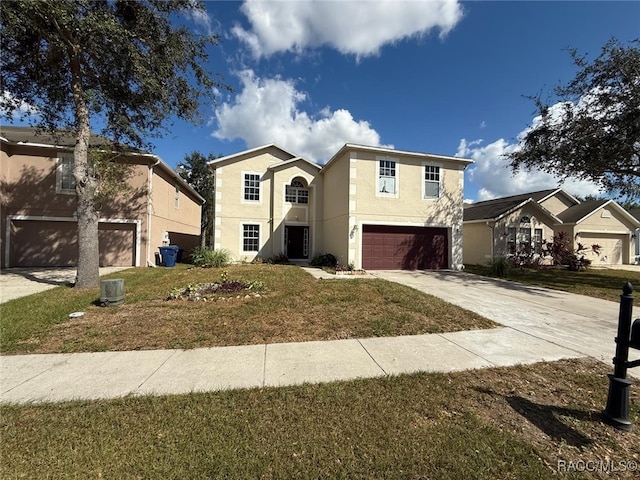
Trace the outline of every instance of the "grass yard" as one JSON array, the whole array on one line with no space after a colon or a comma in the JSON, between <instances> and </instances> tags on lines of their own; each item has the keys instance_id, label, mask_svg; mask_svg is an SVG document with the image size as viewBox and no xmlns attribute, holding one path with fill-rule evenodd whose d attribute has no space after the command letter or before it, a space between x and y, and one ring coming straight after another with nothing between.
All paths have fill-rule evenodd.
<instances>
[{"instance_id":1,"label":"grass yard","mask_svg":"<svg viewBox=\"0 0 640 480\"><path fill-rule=\"evenodd\" d=\"M602 269L589 269L585 271L575 272L560 268L541 268L537 270L529 269L511 269L505 279L525 284L555 289L612 301L619 302L622 291L622 286L628 281L633 283L636 299L640 290L640 266L637 271ZM465 272L491 277L491 270L489 266L465 265Z\"/></svg>"},{"instance_id":2,"label":"grass yard","mask_svg":"<svg viewBox=\"0 0 640 480\"><path fill-rule=\"evenodd\" d=\"M299 267L278 265L235 265L222 269L202 269L180 264L173 269L151 268L126 270L105 278L124 278L125 284L126 304L107 308L96 305L100 291L79 292L69 287L61 287L5 303L2 307L0 352L7 354L71 352L202 347L436 333L496 327L494 323L480 316L405 286L377 279L317 280ZM245 292L216 295L217 301L166 300L173 289L205 282L218 282L225 274L227 278L260 283L262 288ZM87 312L83 318L69 319L67 315L77 311Z\"/></svg>"},{"instance_id":3,"label":"grass yard","mask_svg":"<svg viewBox=\"0 0 640 480\"><path fill-rule=\"evenodd\" d=\"M637 388L631 388L631 419L636 425L635 433L622 433L600 422L600 413L606 403L609 367L590 358L446 374L420 374L327 384L157 397L135 397L109 401L0 407L2 443L1 478L116 478L120 479L211 478L313 478L546 479L558 472L558 478L637 478L640 459L640 396ZM590 470L584 473L571 471L572 467Z\"/></svg>"}]
</instances>

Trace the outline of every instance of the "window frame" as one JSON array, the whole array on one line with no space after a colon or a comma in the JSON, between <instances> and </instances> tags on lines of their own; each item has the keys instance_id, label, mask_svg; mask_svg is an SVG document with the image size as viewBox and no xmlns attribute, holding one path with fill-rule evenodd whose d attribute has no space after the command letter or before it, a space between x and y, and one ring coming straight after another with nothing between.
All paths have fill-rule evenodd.
<instances>
[{"instance_id":1,"label":"window frame","mask_svg":"<svg viewBox=\"0 0 640 480\"><path fill-rule=\"evenodd\" d=\"M397 198L399 194L399 169L400 163L398 158L386 156L377 156L376 159L376 196L385 197ZM382 179L393 179L394 192L388 192L382 191ZM391 171L393 171L393 175L390 175ZM383 175L383 169L386 171Z\"/></svg>"},{"instance_id":2,"label":"window frame","mask_svg":"<svg viewBox=\"0 0 640 480\"><path fill-rule=\"evenodd\" d=\"M61 194L72 195L76 195L76 182L73 173L75 161L73 153L61 152L56 156L56 193ZM70 179L73 186L70 188L65 188L64 185L66 176L70 176ZM70 167L70 172L65 172L65 169ZM69 167L65 167L68 163Z\"/></svg>"},{"instance_id":3,"label":"window frame","mask_svg":"<svg viewBox=\"0 0 640 480\"><path fill-rule=\"evenodd\" d=\"M298 180L294 180L289 184L285 185L285 202L293 204L305 205L309 205L309 190ZM304 202L299 200L304 199ZM295 182L298 185L294 185Z\"/></svg>"},{"instance_id":4,"label":"window frame","mask_svg":"<svg viewBox=\"0 0 640 480\"><path fill-rule=\"evenodd\" d=\"M441 164L432 162L423 162L422 167L422 176L421 180L422 186L422 200L436 200L440 199L442 195L443 173L443 168ZM427 183L432 184L437 184L438 188L437 196L427 196ZM429 168L437 168L437 180L427 180L427 174ZM433 174L434 172L428 172Z\"/></svg>"},{"instance_id":5,"label":"window frame","mask_svg":"<svg viewBox=\"0 0 640 480\"><path fill-rule=\"evenodd\" d=\"M256 204L261 203L262 195L262 185L261 174L257 172L251 172L247 171L242 173L242 190L241 195L242 203L247 203ZM247 182L256 182L256 185L248 185ZM254 195L258 198L246 198L250 196ZM256 189L256 191L250 191L247 189ZM249 177L256 177L254 178L247 178Z\"/></svg>"},{"instance_id":6,"label":"window frame","mask_svg":"<svg viewBox=\"0 0 640 480\"><path fill-rule=\"evenodd\" d=\"M259 223L247 222L243 222L241 225L241 253L257 253L260 251L261 231L261 226ZM255 243L257 249L246 249L247 242ZM255 227L255 230L252 232L247 227ZM254 236L250 235L251 233L257 234ZM253 245L249 245L250 247Z\"/></svg>"}]
</instances>

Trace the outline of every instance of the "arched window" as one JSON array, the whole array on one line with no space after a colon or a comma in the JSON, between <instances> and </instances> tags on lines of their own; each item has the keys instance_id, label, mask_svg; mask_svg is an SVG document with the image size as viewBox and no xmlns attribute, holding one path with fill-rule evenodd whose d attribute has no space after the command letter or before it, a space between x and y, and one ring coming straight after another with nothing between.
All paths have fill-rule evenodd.
<instances>
[{"instance_id":1,"label":"arched window","mask_svg":"<svg viewBox=\"0 0 640 480\"><path fill-rule=\"evenodd\" d=\"M302 181L298 179L294 179L291 184L286 186L285 200L286 202L302 204L309 204L309 192Z\"/></svg>"}]
</instances>

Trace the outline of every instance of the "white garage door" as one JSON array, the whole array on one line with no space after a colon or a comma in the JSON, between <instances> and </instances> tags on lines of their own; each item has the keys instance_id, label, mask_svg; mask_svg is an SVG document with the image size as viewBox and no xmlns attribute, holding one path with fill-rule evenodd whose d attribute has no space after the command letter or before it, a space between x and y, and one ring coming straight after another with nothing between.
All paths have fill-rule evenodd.
<instances>
[{"instance_id":1,"label":"white garage door","mask_svg":"<svg viewBox=\"0 0 640 480\"><path fill-rule=\"evenodd\" d=\"M625 235L600 234L592 233L582 233L578 241L587 248L587 252L591 252L592 245L600 245L600 251L599 255L589 253L584 256L591 260L594 265L615 265L628 263L629 241L629 237Z\"/></svg>"}]
</instances>

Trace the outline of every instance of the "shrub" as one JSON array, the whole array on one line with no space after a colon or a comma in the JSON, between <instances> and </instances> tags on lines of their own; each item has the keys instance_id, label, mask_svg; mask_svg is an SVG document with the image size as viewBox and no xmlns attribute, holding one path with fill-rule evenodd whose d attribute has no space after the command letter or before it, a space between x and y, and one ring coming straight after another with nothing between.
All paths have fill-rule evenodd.
<instances>
[{"instance_id":1,"label":"shrub","mask_svg":"<svg viewBox=\"0 0 640 480\"><path fill-rule=\"evenodd\" d=\"M318 255L311 260L310 265L316 267L324 267L335 268L338 262L335 256L329 253L325 253L327 254Z\"/></svg>"},{"instance_id":2,"label":"shrub","mask_svg":"<svg viewBox=\"0 0 640 480\"><path fill-rule=\"evenodd\" d=\"M287 254L283 252L281 252L268 260L267 263L274 264L280 264L285 265L289 264L289 260Z\"/></svg>"},{"instance_id":3,"label":"shrub","mask_svg":"<svg viewBox=\"0 0 640 480\"><path fill-rule=\"evenodd\" d=\"M223 267L228 265L231 261L231 255L229 251L222 249L217 250L204 247L197 247L191 254L190 259L193 264L200 267Z\"/></svg>"},{"instance_id":4,"label":"shrub","mask_svg":"<svg viewBox=\"0 0 640 480\"><path fill-rule=\"evenodd\" d=\"M498 277L506 277L511 269L511 263L506 256L498 256L493 258L489 264L490 269L493 276Z\"/></svg>"}]
</instances>

